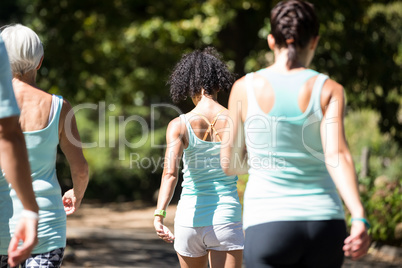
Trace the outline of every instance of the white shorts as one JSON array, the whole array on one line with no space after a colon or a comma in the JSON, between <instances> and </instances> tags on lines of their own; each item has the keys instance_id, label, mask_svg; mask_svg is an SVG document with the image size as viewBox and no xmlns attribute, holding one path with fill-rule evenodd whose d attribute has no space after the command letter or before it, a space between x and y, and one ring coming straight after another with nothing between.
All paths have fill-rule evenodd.
<instances>
[{"instance_id":1,"label":"white shorts","mask_svg":"<svg viewBox=\"0 0 402 268\"><path fill-rule=\"evenodd\" d=\"M223 224L201 227L186 227L175 224L174 228L175 232L174 248L176 252L182 256L189 257L200 257L206 255L209 250L222 251L243 250L244 246L244 235L241 222L234 222L232 223Z\"/></svg>"}]
</instances>

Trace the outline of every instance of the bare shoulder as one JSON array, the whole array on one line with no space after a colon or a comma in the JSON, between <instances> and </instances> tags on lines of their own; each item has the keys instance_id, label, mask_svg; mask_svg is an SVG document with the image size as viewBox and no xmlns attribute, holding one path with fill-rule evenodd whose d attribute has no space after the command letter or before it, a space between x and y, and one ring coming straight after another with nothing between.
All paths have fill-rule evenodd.
<instances>
[{"instance_id":1,"label":"bare shoulder","mask_svg":"<svg viewBox=\"0 0 402 268\"><path fill-rule=\"evenodd\" d=\"M169 122L167 129L167 133L166 134L167 138L172 137L178 137L183 135L184 133L185 135L185 122L179 117L177 117L175 118Z\"/></svg>"},{"instance_id":2,"label":"bare shoulder","mask_svg":"<svg viewBox=\"0 0 402 268\"><path fill-rule=\"evenodd\" d=\"M232 90L229 99L229 113L231 117L236 117L240 116L241 120L245 121L248 108L247 106L248 102L247 89L247 81L246 76L242 77L236 81L232 88Z\"/></svg>"},{"instance_id":3,"label":"bare shoulder","mask_svg":"<svg viewBox=\"0 0 402 268\"><path fill-rule=\"evenodd\" d=\"M229 109L231 108L230 106L239 101L241 102L246 101L247 101L246 86L247 81L245 75L237 80L236 81L232 87L229 99Z\"/></svg>"},{"instance_id":4,"label":"bare shoulder","mask_svg":"<svg viewBox=\"0 0 402 268\"><path fill-rule=\"evenodd\" d=\"M63 108L66 110L71 110L72 108L72 107L69 101L63 98Z\"/></svg>"},{"instance_id":5,"label":"bare shoulder","mask_svg":"<svg viewBox=\"0 0 402 268\"><path fill-rule=\"evenodd\" d=\"M335 81L331 79L327 79L324 84L322 89L321 96L321 106L323 110L324 111L325 111L327 106L331 101L332 100L338 100L342 101L343 104L344 100L344 93L343 86Z\"/></svg>"},{"instance_id":6,"label":"bare shoulder","mask_svg":"<svg viewBox=\"0 0 402 268\"><path fill-rule=\"evenodd\" d=\"M73 111L71 104L65 99L63 97L63 102L60 113L59 126L59 134L61 137L62 133L65 133L65 126L74 127L76 124L77 123L71 124L71 122L75 122L74 114L71 114ZM66 126L66 120L70 120L69 121ZM70 121L73 120L74 120L74 121Z\"/></svg>"},{"instance_id":7,"label":"bare shoulder","mask_svg":"<svg viewBox=\"0 0 402 268\"><path fill-rule=\"evenodd\" d=\"M234 95L240 99L245 100L247 99L247 93L246 95L247 85L247 81L246 76L243 76L235 82L233 86L231 91L231 95ZM268 83L268 81L263 77L257 73L253 73L252 83L252 87L255 89L264 89Z\"/></svg>"},{"instance_id":8,"label":"bare shoulder","mask_svg":"<svg viewBox=\"0 0 402 268\"><path fill-rule=\"evenodd\" d=\"M71 110L72 112L72 104L71 106L70 102L63 98L63 102L61 110L60 115L62 119L65 119L67 115Z\"/></svg>"},{"instance_id":9,"label":"bare shoulder","mask_svg":"<svg viewBox=\"0 0 402 268\"><path fill-rule=\"evenodd\" d=\"M330 95L337 94L343 94L343 86L335 81L331 79L327 79L325 83L324 84L323 89L323 93L326 92L332 94Z\"/></svg>"},{"instance_id":10,"label":"bare shoulder","mask_svg":"<svg viewBox=\"0 0 402 268\"><path fill-rule=\"evenodd\" d=\"M246 90L246 76L244 76L235 81L231 90L231 95L239 95L243 94Z\"/></svg>"},{"instance_id":11,"label":"bare shoulder","mask_svg":"<svg viewBox=\"0 0 402 268\"><path fill-rule=\"evenodd\" d=\"M269 86L269 81L260 74L257 72L255 72L253 76L253 88L258 89L265 89L268 84Z\"/></svg>"}]
</instances>

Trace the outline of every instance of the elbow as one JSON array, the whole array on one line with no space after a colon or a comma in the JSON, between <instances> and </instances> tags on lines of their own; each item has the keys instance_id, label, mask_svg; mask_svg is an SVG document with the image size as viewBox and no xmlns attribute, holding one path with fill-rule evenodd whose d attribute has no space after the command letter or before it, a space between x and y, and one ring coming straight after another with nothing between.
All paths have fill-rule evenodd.
<instances>
[{"instance_id":1,"label":"elbow","mask_svg":"<svg viewBox=\"0 0 402 268\"><path fill-rule=\"evenodd\" d=\"M167 172L169 173L165 173L162 178L162 183L164 184L168 183L166 184L176 185L178 180L177 176L175 174L171 173Z\"/></svg>"},{"instance_id":2,"label":"elbow","mask_svg":"<svg viewBox=\"0 0 402 268\"><path fill-rule=\"evenodd\" d=\"M238 173L233 170L226 170L228 171L224 172L227 176L233 176L238 175L236 174Z\"/></svg>"},{"instance_id":3,"label":"elbow","mask_svg":"<svg viewBox=\"0 0 402 268\"><path fill-rule=\"evenodd\" d=\"M338 167L340 163L345 163L354 165L353 164L353 160L349 150L340 150L338 151L330 151L325 153L325 163L328 168L334 168Z\"/></svg>"},{"instance_id":4,"label":"elbow","mask_svg":"<svg viewBox=\"0 0 402 268\"><path fill-rule=\"evenodd\" d=\"M224 173L228 176L232 176L237 174L236 173L234 169L229 166L222 166L222 169Z\"/></svg>"},{"instance_id":5,"label":"elbow","mask_svg":"<svg viewBox=\"0 0 402 268\"><path fill-rule=\"evenodd\" d=\"M236 175L236 171L232 165L232 164L229 158L221 156L221 168L224 173L228 176L231 176Z\"/></svg>"},{"instance_id":6,"label":"elbow","mask_svg":"<svg viewBox=\"0 0 402 268\"><path fill-rule=\"evenodd\" d=\"M224 166L221 167L223 172L227 175L231 175L229 174L231 173L229 168L227 167L222 167Z\"/></svg>"}]
</instances>

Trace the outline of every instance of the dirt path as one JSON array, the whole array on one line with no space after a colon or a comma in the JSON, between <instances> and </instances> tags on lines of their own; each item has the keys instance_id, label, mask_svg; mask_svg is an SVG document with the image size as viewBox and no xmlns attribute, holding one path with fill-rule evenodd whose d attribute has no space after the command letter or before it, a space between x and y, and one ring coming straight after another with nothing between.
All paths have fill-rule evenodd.
<instances>
[{"instance_id":1,"label":"dirt path","mask_svg":"<svg viewBox=\"0 0 402 268\"><path fill-rule=\"evenodd\" d=\"M93 205L85 204L73 215L68 217L67 226L67 246L65 259L62 268L100 267L104 268L127 267L149 268L154 267L162 268L179 267L178 262L173 246L162 241L157 237L153 228L153 212L156 207L145 207L142 203L132 203ZM384 250L370 249L370 254L357 263L346 259L343 268L391 268L402 267L402 260L401 249L388 247ZM173 222L176 206L170 206L167 212L166 225L173 230Z\"/></svg>"},{"instance_id":2,"label":"dirt path","mask_svg":"<svg viewBox=\"0 0 402 268\"><path fill-rule=\"evenodd\" d=\"M124 203L122 204L92 205L84 205L78 210L76 214L68 217L67 226L67 245L65 261L63 263L63 268L93 267L177 267L177 258L172 245L164 242L157 237L153 228L153 217L154 207L145 207L141 204L135 203ZM175 210L175 205L167 210L167 216L165 223L169 228L173 228L173 222Z\"/></svg>"}]
</instances>

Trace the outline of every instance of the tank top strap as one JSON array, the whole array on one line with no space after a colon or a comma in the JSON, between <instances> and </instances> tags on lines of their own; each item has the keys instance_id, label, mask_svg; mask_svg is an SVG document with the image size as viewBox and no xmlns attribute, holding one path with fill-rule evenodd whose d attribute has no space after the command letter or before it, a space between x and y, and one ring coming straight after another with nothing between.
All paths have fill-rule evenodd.
<instances>
[{"instance_id":1,"label":"tank top strap","mask_svg":"<svg viewBox=\"0 0 402 268\"><path fill-rule=\"evenodd\" d=\"M194 133L187 117L186 114L182 114L179 116L181 120L185 123L188 135L188 143L189 141L188 147L193 147L195 142L194 137L195 133Z\"/></svg>"},{"instance_id":2,"label":"tank top strap","mask_svg":"<svg viewBox=\"0 0 402 268\"><path fill-rule=\"evenodd\" d=\"M197 115L201 117L209 126L207 130L204 135L203 139L201 140L205 141L209 134L210 135L212 136L212 133L215 132L215 136L216 135L219 142L221 141L221 139L217 131L214 126L219 116L222 112L226 110L226 108L224 108L217 113L212 122L209 121L204 115L193 112L190 112Z\"/></svg>"},{"instance_id":3,"label":"tank top strap","mask_svg":"<svg viewBox=\"0 0 402 268\"><path fill-rule=\"evenodd\" d=\"M218 118L221 113L227 110L228 109L224 108L220 110L216 115L212 123L210 124L215 125L216 122Z\"/></svg>"},{"instance_id":4,"label":"tank top strap","mask_svg":"<svg viewBox=\"0 0 402 268\"><path fill-rule=\"evenodd\" d=\"M216 115L213 121L210 125L209 132L210 130L211 137L212 135L212 131L214 132L219 142L221 142L221 138L220 137L217 130L214 128L216 127L214 127L217 120L220 114L226 110L228 109L225 108L221 110L216 114ZM204 140L206 139L208 132L208 131L207 131L204 136Z\"/></svg>"},{"instance_id":5,"label":"tank top strap","mask_svg":"<svg viewBox=\"0 0 402 268\"><path fill-rule=\"evenodd\" d=\"M247 113L246 118L256 114L257 112L258 102L257 102L253 86L253 81L254 73L249 73L245 76L246 84L247 104Z\"/></svg>"},{"instance_id":6,"label":"tank top strap","mask_svg":"<svg viewBox=\"0 0 402 268\"><path fill-rule=\"evenodd\" d=\"M56 95L52 95L52 107L54 107L53 114L53 118L50 122L49 125L51 127L53 135L57 136L58 139L59 137L59 126L60 116L62 108L63 102L63 97L61 96Z\"/></svg>"},{"instance_id":7,"label":"tank top strap","mask_svg":"<svg viewBox=\"0 0 402 268\"><path fill-rule=\"evenodd\" d=\"M312 107L311 108L314 113L315 113L319 111L322 117L321 100L321 94L323 86L325 82L329 77L326 75L320 73L316 79L316 80L313 87L311 99L312 103Z\"/></svg>"},{"instance_id":8,"label":"tank top strap","mask_svg":"<svg viewBox=\"0 0 402 268\"><path fill-rule=\"evenodd\" d=\"M55 115L55 111L57 110L59 104L58 99L58 97L57 96L53 94L52 96L52 100L51 107L48 119L48 126L52 120L53 119Z\"/></svg>"},{"instance_id":9,"label":"tank top strap","mask_svg":"<svg viewBox=\"0 0 402 268\"><path fill-rule=\"evenodd\" d=\"M60 116L62 108L63 102L63 97L61 96L56 95L52 95L52 102L53 102L57 103L55 105L54 116L55 122L57 125L58 126L59 124Z\"/></svg>"}]
</instances>

